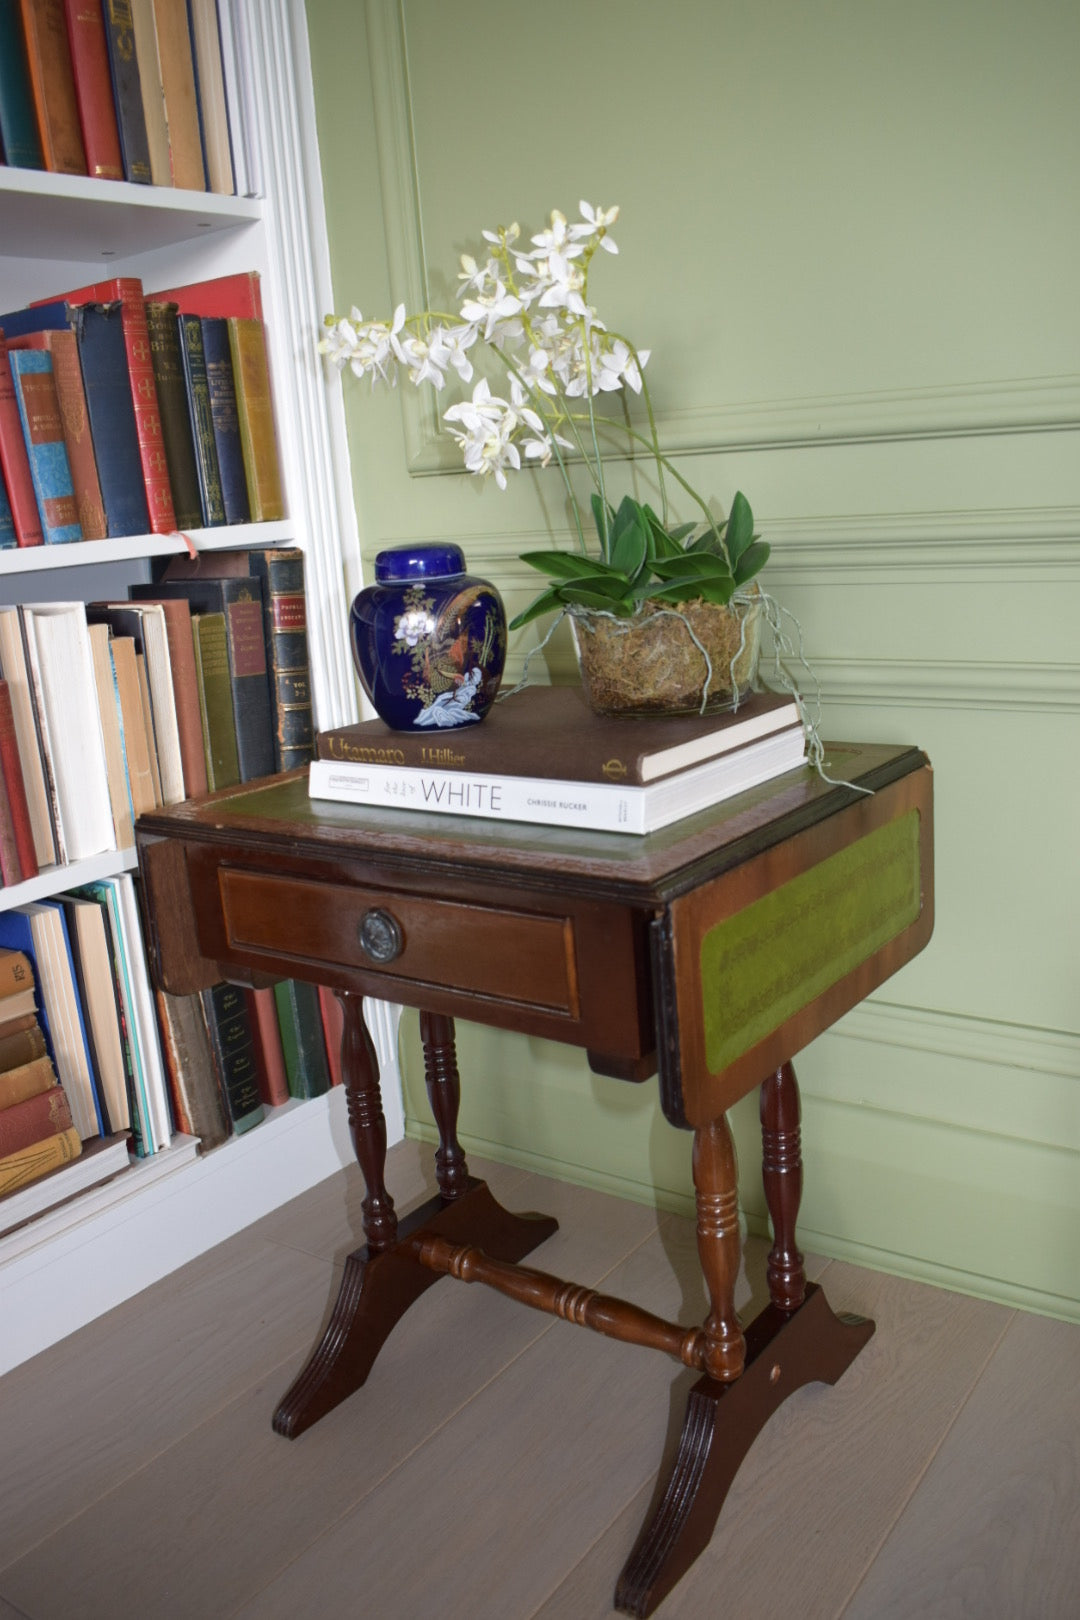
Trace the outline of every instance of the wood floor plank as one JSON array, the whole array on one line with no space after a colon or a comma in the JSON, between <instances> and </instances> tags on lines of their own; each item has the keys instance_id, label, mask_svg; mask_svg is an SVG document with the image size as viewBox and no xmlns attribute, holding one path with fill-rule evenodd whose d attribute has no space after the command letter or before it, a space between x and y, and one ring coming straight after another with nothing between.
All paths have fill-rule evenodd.
<instances>
[{"instance_id":1,"label":"wood floor plank","mask_svg":"<svg viewBox=\"0 0 1080 1620\"><path fill-rule=\"evenodd\" d=\"M0 1379L0 1407L3 1411L3 1468L0 1472L0 1571L200 1422L308 1341L309 1326L325 1309L333 1269L329 1262L271 1246L243 1232Z\"/></svg>"},{"instance_id":2,"label":"wood floor plank","mask_svg":"<svg viewBox=\"0 0 1080 1620\"><path fill-rule=\"evenodd\" d=\"M916 1615L931 1620L1064 1620L1080 1611L1080 1326L1027 1315L1013 1319L1002 1341L845 1614L847 1620L895 1620Z\"/></svg>"},{"instance_id":3,"label":"wood floor plank","mask_svg":"<svg viewBox=\"0 0 1080 1620\"><path fill-rule=\"evenodd\" d=\"M558 1322L316 1545L239 1611L246 1620L274 1620L299 1613L312 1580L318 1583L320 1614L330 1619L354 1615L357 1591L363 1591L363 1612L387 1616L437 1613L444 1620L509 1620L530 1614L558 1577L551 1572L583 1553L644 1479L650 1478L669 1427L672 1385L683 1383L684 1373L665 1357ZM603 1288L692 1324L704 1314L695 1241L689 1223L665 1220L660 1231L606 1278ZM763 1287L765 1245L751 1245L753 1280L740 1278L740 1301Z\"/></svg>"},{"instance_id":4,"label":"wood floor plank","mask_svg":"<svg viewBox=\"0 0 1080 1620\"><path fill-rule=\"evenodd\" d=\"M169 1620L224 1616L317 1540L350 1507L432 1435L551 1326L550 1320L489 1292L445 1281L428 1292L399 1325L363 1391L294 1443L270 1433L271 1410L303 1358L275 1368L230 1405L2 1573L0 1590L40 1620L115 1620L119 1614ZM558 1216L562 1229L537 1252L537 1263L594 1282L657 1229L656 1212L583 1190L543 1181L524 1172L525 1207L540 1207ZM143 1557L102 1560L101 1548L140 1547ZM312 1610L310 1593L294 1613L327 1612L321 1596ZM259 1332L258 1312L248 1305L246 1332ZM344 1574L355 1615L356 1570Z\"/></svg>"},{"instance_id":5,"label":"wood floor plank","mask_svg":"<svg viewBox=\"0 0 1080 1620\"><path fill-rule=\"evenodd\" d=\"M822 1284L833 1308L874 1317L876 1334L835 1387L811 1385L796 1392L761 1433L734 1481L709 1547L655 1613L658 1620L713 1620L721 1592L725 1612L742 1620L768 1620L791 1611L796 1590L799 1620L835 1620L897 1517L960 1405L979 1377L1012 1315L1008 1309L834 1262L825 1271ZM535 1610L535 1620L599 1620L612 1614L614 1583L639 1531L653 1490L648 1484L546 1603Z\"/></svg>"}]
</instances>

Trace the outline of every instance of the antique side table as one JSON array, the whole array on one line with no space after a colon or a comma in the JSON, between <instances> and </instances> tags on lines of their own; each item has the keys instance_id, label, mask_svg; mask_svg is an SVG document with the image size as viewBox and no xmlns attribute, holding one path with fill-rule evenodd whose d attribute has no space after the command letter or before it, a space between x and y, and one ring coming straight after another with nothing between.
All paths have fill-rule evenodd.
<instances>
[{"instance_id":1,"label":"antique side table","mask_svg":"<svg viewBox=\"0 0 1080 1620\"><path fill-rule=\"evenodd\" d=\"M633 1615L648 1615L708 1543L726 1492L757 1433L793 1390L813 1380L835 1383L873 1332L872 1322L838 1318L804 1272L795 1230L802 1183L798 1093L791 1057L922 949L932 932L932 774L925 756L914 748L847 744L829 750L829 775L853 785L832 786L806 767L645 839L310 802L303 770L142 817L137 828L153 969L160 987L184 995L224 978L259 985L287 976L330 985L344 1005L343 1068L352 1141L366 1184L363 1245L349 1259L329 1327L275 1413L274 1428L291 1439L360 1387L395 1322L442 1275L484 1282L523 1302L612 1336L668 1352L702 1375L691 1390L672 1474L617 1583L616 1606ZM455 1132L460 1090L452 1021L458 1016L584 1047L594 1071L637 1083L658 1074L661 1105L670 1124L691 1131L699 1254L711 1308L701 1328L690 1329L517 1263L556 1229L553 1219L508 1213L469 1171ZM362 1017L365 994L419 1008L427 1085L440 1139L435 1161L440 1195L399 1223L384 1181L386 1141L374 1048ZM732 1303L740 1255L735 1154L725 1110L759 1084L764 1180L774 1239L768 1262L770 1304L744 1330Z\"/></svg>"}]
</instances>

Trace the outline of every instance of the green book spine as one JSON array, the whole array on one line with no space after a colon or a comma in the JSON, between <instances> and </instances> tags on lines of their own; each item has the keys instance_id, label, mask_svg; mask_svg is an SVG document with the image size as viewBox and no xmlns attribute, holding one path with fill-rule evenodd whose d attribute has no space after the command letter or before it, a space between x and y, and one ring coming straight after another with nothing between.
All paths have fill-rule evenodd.
<instances>
[{"instance_id":1,"label":"green book spine","mask_svg":"<svg viewBox=\"0 0 1080 1620\"><path fill-rule=\"evenodd\" d=\"M240 775L224 613L192 614L191 623L208 786L210 791L239 784Z\"/></svg>"},{"instance_id":2,"label":"green book spine","mask_svg":"<svg viewBox=\"0 0 1080 1620\"><path fill-rule=\"evenodd\" d=\"M16 0L0 0L0 132L5 163L15 167L43 169L44 163L33 105L27 56Z\"/></svg>"},{"instance_id":3,"label":"green book spine","mask_svg":"<svg viewBox=\"0 0 1080 1620\"><path fill-rule=\"evenodd\" d=\"M208 527L224 525L226 517L214 430L201 322L198 317L181 315L177 317L180 354L184 374L187 405L197 470L203 524Z\"/></svg>"},{"instance_id":4,"label":"green book spine","mask_svg":"<svg viewBox=\"0 0 1080 1620\"><path fill-rule=\"evenodd\" d=\"M284 771L309 763L313 755L314 739L303 555L299 548L262 549L249 553L250 572L262 581L264 630L275 725L275 770Z\"/></svg>"},{"instance_id":5,"label":"green book spine","mask_svg":"<svg viewBox=\"0 0 1080 1620\"><path fill-rule=\"evenodd\" d=\"M264 1118L254 1040L243 989L235 985L223 983L201 993L203 1013L220 1082L234 1129L240 1134L260 1122Z\"/></svg>"},{"instance_id":6,"label":"green book spine","mask_svg":"<svg viewBox=\"0 0 1080 1620\"><path fill-rule=\"evenodd\" d=\"M329 1089L330 1077L325 1048L317 987L302 981L286 980L274 985L274 991L290 1093L293 1097L305 1099L320 1095Z\"/></svg>"},{"instance_id":7,"label":"green book spine","mask_svg":"<svg viewBox=\"0 0 1080 1620\"><path fill-rule=\"evenodd\" d=\"M162 438L177 524L180 529L202 526L202 511L198 474L181 352L176 304L147 299L146 304L147 324L162 427Z\"/></svg>"}]
</instances>

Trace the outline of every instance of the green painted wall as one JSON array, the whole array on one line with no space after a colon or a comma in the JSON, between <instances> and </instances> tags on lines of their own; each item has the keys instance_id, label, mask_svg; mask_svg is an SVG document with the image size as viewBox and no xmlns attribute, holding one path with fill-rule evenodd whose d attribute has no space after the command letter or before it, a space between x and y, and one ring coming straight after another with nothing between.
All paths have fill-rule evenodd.
<instances>
[{"instance_id":1,"label":"green painted wall","mask_svg":"<svg viewBox=\"0 0 1080 1620\"><path fill-rule=\"evenodd\" d=\"M768 6L700 0L551 0L544 6L471 0L307 0L336 301L376 315L403 299L451 300L459 253L476 248L480 229L514 219L537 230L552 207L620 203L619 257L599 265L590 289L605 318L653 351L649 377L666 439L685 453L687 476L725 508L742 487L775 551L766 581L801 623L808 657L821 681L826 735L918 742L934 760L937 803L937 930L926 952L800 1058L807 1174L801 1231L805 1245L1068 1316L1080 1316L1080 1041L1077 962L1078 604L1080 509L1079 99L1080 9L1068 0L913 0L901 7L846 0L776 0ZM474 1148L680 1208L689 1205L689 1141L662 1123L654 1091L595 1078L572 1050L462 1028L463 1133ZM513 613L533 591L517 551L568 537L555 475L525 476L503 496L453 470L412 393L372 398L358 383L345 389L362 552L424 536L454 539L502 588ZM748 1221L762 1221L753 1098L735 1110ZM428 1130L413 1016L405 1015L405 1075L410 1130ZM543 656L552 673L569 673L573 657L560 634ZM532 635L513 646L515 674Z\"/></svg>"}]
</instances>

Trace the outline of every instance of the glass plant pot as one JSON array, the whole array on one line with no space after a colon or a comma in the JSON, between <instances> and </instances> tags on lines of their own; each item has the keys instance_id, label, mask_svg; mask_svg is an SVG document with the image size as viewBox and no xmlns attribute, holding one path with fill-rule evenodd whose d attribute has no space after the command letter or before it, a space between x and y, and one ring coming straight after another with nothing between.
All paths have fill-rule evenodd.
<instances>
[{"instance_id":1,"label":"glass plant pot","mask_svg":"<svg viewBox=\"0 0 1080 1620\"><path fill-rule=\"evenodd\" d=\"M749 601L720 605L699 600L674 606L647 601L639 613L627 619L576 608L570 611L583 690L593 711L603 714L683 714L724 712L754 688L759 660L763 606L755 592Z\"/></svg>"},{"instance_id":2,"label":"glass plant pot","mask_svg":"<svg viewBox=\"0 0 1080 1620\"><path fill-rule=\"evenodd\" d=\"M484 718L498 690L505 661L507 642L506 616L500 595L492 584L466 573L463 553L456 544L436 543L386 549L375 558L375 582L361 590L352 603L350 615L351 646L357 674L378 715L395 730L448 729L477 723Z\"/></svg>"}]
</instances>

